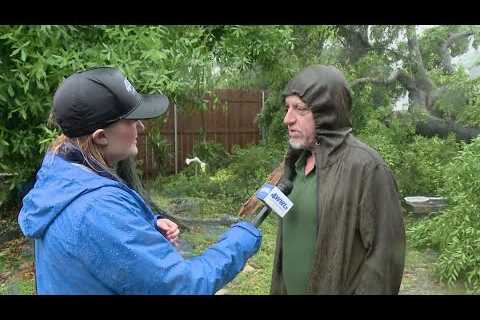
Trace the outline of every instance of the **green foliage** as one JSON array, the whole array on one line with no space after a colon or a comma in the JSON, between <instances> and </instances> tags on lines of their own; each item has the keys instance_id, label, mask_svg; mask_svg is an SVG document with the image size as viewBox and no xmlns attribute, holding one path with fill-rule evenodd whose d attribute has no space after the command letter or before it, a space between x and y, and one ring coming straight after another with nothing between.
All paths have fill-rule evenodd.
<instances>
[{"instance_id":1,"label":"green foliage","mask_svg":"<svg viewBox=\"0 0 480 320\"><path fill-rule=\"evenodd\" d=\"M92 26L4 26L0 28L0 102L2 106L0 110L0 152L2 159L0 163L0 170L11 173L16 171L19 175L11 181L10 189L19 188L21 182L26 180L33 172L48 144L57 133L46 126L54 91L63 78L78 70L100 65L118 66L137 87L140 91L148 93L161 91L176 98L191 88L193 84L182 78L176 70L178 63L186 65L191 62L187 55L191 49L188 45L188 37L196 38L197 34L191 34L187 31L164 27ZM174 42L181 48L167 48L172 36L178 36L178 32L184 32L183 41Z\"/></svg>"},{"instance_id":2,"label":"green foliage","mask_svg":"<svg viewBox=\"0 0 480 320\"><path fill-rule=\"evenodd\" d=\"M207 173L213 174L219 169L227 166L230 161L230 156L225 149L224 145L220 143L198 143L194 145L193 150L191 157L198 157L199 159L207 164L206 169Z\"/></svg>"},{"instance_id":3,"label":"green foliage","mask_svg":"<svg viewBox=\"0 0 480 320\"><path fill-rule=\"evenodd\" d=\"M218 51L223 53L217 56L218 63L224 66L232 66L225 71L228 72L235 72L239 71L243 72L249 70L253 64L258 64L268 66L277 62L276 58L279 50L293 49L292 26L224 26L222 40L218 46Z\"/></svg>"},{"instance_id":4,"label":"green foliage","mask_svg":"<svg viewBox=\"0 0 480 320\"><path fill-rule=\"evenodd\" d=\"M0 295L6 295L4 294L29 295L34 294L35 282L34 278L32 261L33 259L31 250L29 247L30 240L26 238L19 238L3 243L0 247Z\"/></svg>"},{"instance_id":5,"label":"green foliage","mask_svg":"<svg viewBox=\"0 0 480 320\"><path fill-rule=\"evenodd\" d=\"M449 200L449 207L441 214L431 219L418 222L408 229L408 234L413 243L418 247L430 246L439 250L440 255L436 268L437 273L442 280L452 284L459 280L465 281L469 288L475 292L480 292L480 218L478 214L480 210L480 201L478 195L480 191L480 165L478 161L480 154L480 139L478 138L463 148L444 169L445 183L440 193Z\"/></svg>"},{"instance_id":6,"label":"green foliage","mask_svg":"<svg viewBox=\"0 0 480 320\"><path fill-rule=\"evenodd\" d=\"M382 118L386 118L391 112L391 105L393 105L393 97L389 96L385 88L376 88L370 84L366 84L360 88L356 88L356 90L352 92L352 125L354 132L361 132L367 125L372 116L375 117L379 116Z\"/></svg>"},{"instance_id":7,"label":"green foliage","mask_svg":"<svg viewBox=\"0 0 480 320\"><path fill-rule=\"evenodd\" d=\"M284 102L280 94L269 95L265 101L265 106L263 112L259 116L259 123L262 128L267 128L266 137L266 142L277 142L286 141L288 131L283 123L283 119L285 115L284 108Z\"/></svg>"},{"instance_id":8,"label":"green foliage","mask_svg":"<svg viewBox=\"0 0 480 320\"><path fill-rule=\"evenodd\" d=\"M365 128L359 133L359 137L370 146L376 149L394 172L402 196L417 195L438 195L445 182L445 167L460 148L453 135L449 136L448 139L432 138L427 138L415 135L415 131L412 118L406 116L395 118L389 122L388 127L384 124L385 109L369 113L369 119Z\"/></svg>"},{"instance_id":9,"label":"green foliage","mask_svg":"<svg viewBox=\"0 0 480 320\"><path fill-rule=\"evenodd\" d=\"M191 26L1 26L0 34L0 172L18 173L8 184L7 189L17 195L21 184L31 176L50 142L58 133L46 125L51 106L53 93L63 79L76 71L99 65L118 67L142 93L162 92L179 105L195 105L199 109L206 107L203 98L221 80L227 83L229 78L238 78L241 70L251 67L257 59L267 64L280 47L291 46L289 27L225 27L227 36L215 39L209 27ZM159 149L163 142L157 138L155 143ZM219 65L223 69L218 72Z\"/></svg>"},{"instance_id":10,"label":"green foliage","mask_svg":"<svg viewBox=\"0 0 480 320\"><path fill-rule=\"evenodd\" d=\"M233 149L233 156L232 163L226 168L235 178L235 184L241 188L237 192L232 190L232 196L235 195L243 199L249 198L258 187L265 182L268 175L272 172L274 168L278 166L283 159L283 157L285 150L285 145L271 143L267 145L253 145L247 148L242 149L238 147Z\"/></svg>"},{"instance_id":11,"label":"green foliage","mask_svg":"<svg viewBox=\"0 0 480 320\"><path fill-rule=\"evenodd\" d=\"M395 168L399 167L402 160L402 151L405 145L412 141L414 133L414 129L408 118L395 118L391 120L388 128L385 119L390 113L388 108L380 108L376 110L371 109L367 114L365 127L357 132L360 139L379 152L390 167Z\"/></svg>"},{"instance_id":12,"label":"green foliage","mask_svg":"<svg viewBox=\"0 0 480 320\"><path fill-rule=\"evenodd\" d=\"M464 124L475 124L475 118L472 112L478 98L478 93L480 92L479 79L472 80L464 69L461 66L453 75L445 75L442 70L435 69L431 71L432 80L440 87L441 93L435 103L435 110L438 116L444 119L449 120L458 121Z\"/></svg>"},{"instance_id":13,"label":"green foliage","mask_svg":"<svg viewBox=\"0 0 480 320\"><path fill-rule=\"evenodd\" d=\"M428 70L440 67L441 61L440 49L441 45L448 37L449 33L473 32L473 37L474 39L473 44L474 48L477 47L480 35L478 26L456 25L447 25L443 26L440 26L426 30L422 35L419 40L420 49L423 60ZM468 50L470 40L466 37L461 37L450 46L450 51L453 58L464 53Z\"/></svg>"},{"instance_id":14,"label":"green foliage","mask_svg":"<svg viewBox=\"0 0 480 320\"><path fill-rule=\"evenodd\" d=\"M367 125L368 120L372 112L379 112L384 114L382 117L386 118L391 112L396 101L404 92L402 88L398 84L394 84L387 86L371 84L367 82L356 86L352 90L352 121L353 129L356 133L364 129ZM382 78L391 73L392 69L389 62L388 56L379 54L373 52L359 59L355 65L344 65L339 68L345 72L347 81L349 81L364 77Z\"/></svg>"},{"instance_id":15,"label":"green foliage","mask_svg":"<svg viewBox=\"0 0 480 320\"><path fill-rule=\"evenodd\" d=\"M480 78L478 78L470 82L472 83L467 87L470 89L467 95L468 100L464 107L459 111L457 118L459 122L468 126L476 127L480 127Z\"/></svg>"},{"instance_id":16,"label":"green foliage","mask_svg":"<svg viewBox=\"0 0 480 320\"><path fill-rule=\"evenodd\" d=\"M161 176L166 175L168 169L168 165L169 161L172 156L171 150L172 146L167 140L160 132L160 124L166 119L163 117L155 121L158 125L150 126L148 130L148 135L149 143L152 147L153 151L153 155L155 156L157 165L159 166L158 171Z\"/></svg>"},{"instance_id":17,"label":"green foliage","mask_svg":"<svg viewBox=\"0 0 480 320\"><path fill-rule=\"evenodd\" d=\"M285 131L282 124L283 116L283 102L281 98L281 93L290 79L298 72L307 66L312 64L325 63L324 54L328 41L334 37L336 28L332 26L250 26L246 28L230 27L223 29L223 46L231 49L222 52L233 52L237 53L237 62L231 66L244 66L240 68L236 67L233 72L242 71L235 77L228 77L228 81L223 81L222 86L245 88L259 88L265 90L266 95L265 107L259 116L259 125L266 134L267 141L277 141L285 138ZM229 56L225 55L221 61L229 61ZM332 62L336 59L331 56ZM243 61L238 59L243 56Z\"/></svg>"},{"instance_id":18,"label":"green foliage","mask_svg":"<svg viewBox=\"0 0 480 320\"><path fill-rule=\"evenodd\" d=\"M162 183L159 183L153 188L171 197L182 197L186 196L203 198L218 199L222 200L229 204L232 212L236 211L244 201L248 199L266 180L268 176L281 161L285 151L284 145L276 144L271 144L267 145L253 145L246 148L241 148L237 147L233 149L231 159L229 165L222 169L218 170L213 174L208 174L192 176L191 174L183 172L170 178Z\"/></svg>"},{"instance_id":19,"label":"green foliage","mask_svg":"<svg viewBox=\"0 0 480 320\"><path fill-rule=\"evenodd\" d=\"M415 136L413 143L406 146L402 153L402 160L400 164L395 170L402 194L407 195L424 195L437 196L444 185L446 178L444 168L450 162L452 157L455 155L459 148L453 135L444 140L436 137L430 138Z\"/></svg>"}]
</instances>

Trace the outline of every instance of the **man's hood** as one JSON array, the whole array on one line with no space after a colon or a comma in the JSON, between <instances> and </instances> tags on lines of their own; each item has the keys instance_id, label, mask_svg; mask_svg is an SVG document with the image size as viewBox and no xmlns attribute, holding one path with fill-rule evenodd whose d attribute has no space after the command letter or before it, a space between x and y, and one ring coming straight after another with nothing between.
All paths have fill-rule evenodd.
<instances>
[{"instance_id":1,"label":"man's hood","mask_svg":"<svg viewBox=\"0 0 480 320\"><path fill-rule=\"evenodd\" d=\"M351 96L349 87L343 75L339 70L332 66L318 65L313 65L308 67L295 76L287 85L282 94L284 100L289 95L297 95L310 107L314 116L316 140L316 146L312 151L318 155L319 162L318 165L322 167L336 161L339 155L337 151L351 132ZM283 179L293 181L295 174L294 165L303 150L295 150L290 145L285 158L285 165Z\"/></svg>"},{"instance_id":2,"label":"man's hood","mask_svg":"<svg viewBox=\"0 0 480 320\"><path fill-rule=\"evenodd\" d=\"M295 95L299 96L311 109L314 115L317 136L321 135L321 131L330 130L343 130L347 128L351 128L351 96L349 87L343 75L339 70L332 66L318 65L312 65L303 70L288 83L282 94L284 99L288 96Z\"/></svg>"},{"instance_id":3,"label":"man's hood","mask_svg":"<svg viewBox=\"0 0 480 320\"><path fill-rule=\"evenodd\" d=\"M120 183L96 174L89 169L79 164L69 162L58 156L48 152L43 161L42 166L37 175L37 180L34 187L23 199L23 205L19 215L18 220L21 229L25 236L33 238L41 238L49 226L62 212L65 208L76 199L84 194L108 185L121 187Z\"/></svg>"}]
</instances>

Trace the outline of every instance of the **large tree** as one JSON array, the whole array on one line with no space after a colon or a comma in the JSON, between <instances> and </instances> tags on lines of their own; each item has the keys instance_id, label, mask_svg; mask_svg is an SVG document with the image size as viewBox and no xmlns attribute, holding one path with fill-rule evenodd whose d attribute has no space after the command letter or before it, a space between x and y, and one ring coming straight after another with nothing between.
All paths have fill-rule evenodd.
<instances>
[{"instance_id":1,"label":"large tree","mask_svg":"<svg viewBox=\"0 0 480 320\"><path fill-rule=\"evenodd\" d=\"M467 104L471 90L465 90L459 93L458 81L463 81L463 90L473 84L465 75L462 69L456 69L451 59L466 52L472 40L473 47L477 48L479 37L479 28L471 26L438 26L425 31L419 37L416 26L337 26L337 34L342 52L339 57L344 65L352 66L351 71L358 73L352 78L351 85L354 91L362 90L365 85L383 86L389 88L399 87L408 93L409 109L410 113L416 116L416 133L426 136L436 135L444 137L453 131L460 140L470 140L480 133L480 128L467 126L457 121L458 117ZM359 73L357 66L365 60L369 61L368 68L364 68Z\"/></svg>"}]
</instances>

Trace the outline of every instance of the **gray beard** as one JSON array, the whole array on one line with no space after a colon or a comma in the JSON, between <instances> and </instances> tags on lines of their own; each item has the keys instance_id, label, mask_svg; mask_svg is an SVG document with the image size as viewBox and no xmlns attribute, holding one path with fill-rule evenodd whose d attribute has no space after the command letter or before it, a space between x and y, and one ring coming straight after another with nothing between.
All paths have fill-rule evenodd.
<instances>
[{"instance_id":1,"label":"gray beard","mask_svg":"<svg viewBox=\"0 0 480 320\"><path fill-rule=\"evenodd\" d=\"M289 144L291 147L292 148L296 150L310 150L311 148L311 146L307 146L304 141L300 141L292 139L289 139Z\"/></svg>"}]
</instances>

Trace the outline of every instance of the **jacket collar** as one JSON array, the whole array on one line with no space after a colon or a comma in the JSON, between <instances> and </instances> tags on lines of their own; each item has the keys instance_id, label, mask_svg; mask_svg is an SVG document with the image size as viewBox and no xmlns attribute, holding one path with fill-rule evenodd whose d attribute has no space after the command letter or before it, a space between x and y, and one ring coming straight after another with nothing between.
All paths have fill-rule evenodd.
<instances>
[{"instance_id":1,"label":"jacket collar","mask_svg":"<svg viewBox=\"0 0 480 320\"><path fill-rule=\"evenodd\" d=\"M332 130L317 130L316 133L317 137L317 141L312 151L315 156L316 160L316 165L319 168L323 168L331 165L337 161L342 153L341 151L345 141L352 131L352 128L344 128L346 129Z\"/></svg>"}]
</instances>

